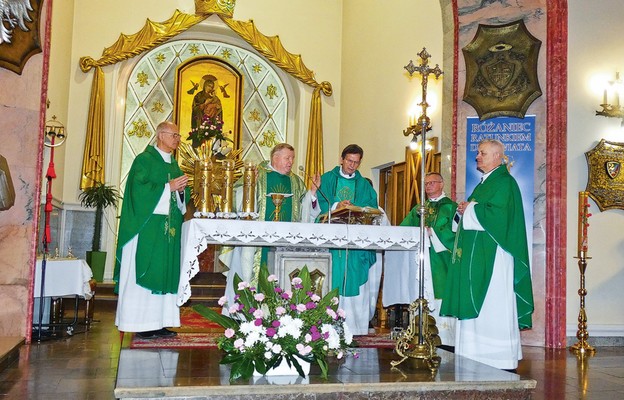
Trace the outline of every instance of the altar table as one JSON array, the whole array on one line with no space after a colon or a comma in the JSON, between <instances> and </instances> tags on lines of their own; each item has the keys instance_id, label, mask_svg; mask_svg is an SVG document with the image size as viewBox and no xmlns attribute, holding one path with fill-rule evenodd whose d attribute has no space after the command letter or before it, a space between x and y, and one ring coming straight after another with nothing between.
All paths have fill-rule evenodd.
<instances>
[{"instance_id":1,"label":"altar table","mask_svg":"<svg viewBox=\"0 0 624 400\"><path fill-rule=\"evenodd\" d=\"M181 275L177 303L180 307L191 297L190 281L199 271L198 255L202 253L209 244L240 246L300 247L381 250L417 250L419 246L419 228L415 227L382 226L374 225L318 224L290 222L256 221L217 219L191 219L182 225Z\"/></svg>"}]
</instances>

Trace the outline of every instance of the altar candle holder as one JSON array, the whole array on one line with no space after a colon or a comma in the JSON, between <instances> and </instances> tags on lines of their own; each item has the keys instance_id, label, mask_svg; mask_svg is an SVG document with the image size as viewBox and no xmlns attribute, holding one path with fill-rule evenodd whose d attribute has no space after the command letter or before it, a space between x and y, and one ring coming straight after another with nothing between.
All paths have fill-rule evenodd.
<instances>
[{"instance_id":1,"label":"altar candle holder","mask_svg":"<svg viewBox=\"0 0 624 400\"><path fill-rule=\"evenodd\" d=\"M256 188L256 166L252 163L245 163L244 167L243 176L243 198L242 211L245 213L255 213L255 200L256 196L255 192Z\"/></svg>"},{"instance_id":2,"label":"altar candle holder","mask_svg":"<svg viewBox=\"0 0 624 400\"><path fill-rule=\"evenodd\" d=\"M223 160L224 176L224 197L222 203L222 212L229 213L233 212L233 197L234 175L234 160L225 159L227 160Z\"/></svg>"},{"instance_id":3,"label":"altar candle holder","mask_svg":"<svg viewBox=\"0 0 624 400\"><path fill-rule=\"evenodd\" d=\"M585 275L587 264L587 259L588 243L587 229L588 225L588 219L591 214L588 213L589 204L588 203L588 192L580 191L578 199L579 202L578 207L579 212L578 217L578 257L578 265L580 273L580 286L578 292L580 299L580 309L578 317L578 328L576 336L579 341L570 347L570 351L574 353L579 357L590 356L596 352L595 348L588 344L589 335L587 329L587 317L585 307L585 299L587 292L585 285Z\"/></svg>"}]
</instances>

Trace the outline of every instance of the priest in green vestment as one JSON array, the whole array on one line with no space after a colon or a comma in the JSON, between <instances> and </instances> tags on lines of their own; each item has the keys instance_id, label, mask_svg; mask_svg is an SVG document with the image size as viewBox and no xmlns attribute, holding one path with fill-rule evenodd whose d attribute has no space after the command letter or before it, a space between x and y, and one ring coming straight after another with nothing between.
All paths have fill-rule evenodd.
<instances>
[{"instance_id":1,"label":"priest in green vestment","mask_svg":"<svg viewBox=\"0 0 624 400\"><path fill-rule=\"evenodd\" d=\"M532 327L533 299L530 266L522 198L517 182L511 175L503 162L504 156L504 145L499 140L489 139L480 142L476 159L478 169L484 174L467 201L458 204L459 225L440 314L458 317L455 353L498 368L514 370L522 356L520 337L520 329L527 329Z\"/></svg>"},{"instance_id":2,"label":"priest in green vestment","mask_svg":"<svg viewBox=\"0 0 624 400\"><path fill-rule=\"evenodd\" d=\"M320 212L316 194L317 189L320 182L320 176L312 177L313 181L311 189L307 189L301 177L292 172L295 155L295 149L287 143L280 143L273 148L270 155L270 161L263 161L258 167L256 182L256 196L255 203L258 214L258 221L268 221L277 220L287 222L313 222ZM222 248L219 260L228 268L227 274L226 296L229 300L227 304L233 304L232 300L234 295L232 285L234 274L238 274L245 282L256 282L260 266L267 264L268 247L257 247L245 246L236 248L228 247ZM269 196L271 193L282 194L286 195L280 208L279 215L276 216L276 208ZM237 209L242 210L242 180L237 183L236 197Z\"/></svg>"},{"instance_id":3,"label":"priest in green vestment","mask_svg":"<svg viewBox=\"0 0 624 400\"><path fill-rule=\"evenodd\" d=\"M180 142L178 127L167 121L158 125L156 130L157 142L155 146L150 145L134 159L128 175L124 195L119 227L114 278L119 295L116 318L118 329L124 332L136 332L139 337L150 339L176 335L165 327L180 326L179 309L176 302L180 273L181 227L189 198L188 179L182 172L172 154Z\"/></svg>"},{"instance_id":4,"label":"priest in green vestment","mask_svg":"<svg viewBox=\"0 0 624 400\"><path fill-rule=\"evenodd\" d=\"M429 271L425 271L425 296L428 301L431 314L435 319L439 337L444 345L455 346L455 318L440 316L439 314L441 301L451 260L451 255L455 239L455 233L452 228L453 219L456 212L457 204L444 194L444 181L442 175L436 172L430 172L425 175L425 193L427 197L425 204L425 219L424 224L428 241ZM393 277L392 271L402 271L406 268L413 268L417 271L419 267L418 252L412 252L406 265L392 265L392 258L394 254L386 255L386 274L384 281L386 288L390 291L394 279L406 279L400 276ZM413 226L420 227L420 204L417 204L408 214L400 224L402 226ZM398 298L407 296L411 298L405 303L410 304L417 298L406 293L402 294L395 293L394 297ZM403 286L395 283L395 287L399 288Z\"/></svg>"},{"instance_id":5,"label":"priest in green vestment","mask_svg":"<svg viewBox=\"0 0 624 400\"><path fill-rule=\"evenodd\" d=\"M451 259L451 254L455 239L455 233L452 229L453 218L458 205L444 194L444 181L442 175L436 172L430 172L425 175L425 193L427 197L425 204L425 225L430 242L429 252L431 268L432 282L435 298L441 300ZM400 224L402 226L420 226L420 203L412 209Z\"/></svg>"}]
</instances>

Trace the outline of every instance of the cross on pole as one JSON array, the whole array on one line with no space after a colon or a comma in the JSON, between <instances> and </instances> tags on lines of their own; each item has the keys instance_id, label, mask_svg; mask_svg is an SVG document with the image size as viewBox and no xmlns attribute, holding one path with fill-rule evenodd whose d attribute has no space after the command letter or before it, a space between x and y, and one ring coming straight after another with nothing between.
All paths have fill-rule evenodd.
<instances>
[{"instance_id":1,"label":"cross on pole","mask_svg":"<svg viewBox=\"0 0 624 400\"><path fill-rule=\"evenodd\" d=\"M436 64L435 68L429 68L428 61L431 56L426 50L427 49L423 47L422 51L417 54L421 60L419 65L415 65L412 60L403 68L408 71L411 77L416 71L421 75L422 96L422 101L418 104L422 107L422 112L415 127L421 127L427 130L430 130L430 120L427 114L427 109L429 105L426 100L427 94L428 77L432 73L437 80L443 73L438 64ZM422 132L410 132L417 134Z\"/></svg>"}]
</instances>

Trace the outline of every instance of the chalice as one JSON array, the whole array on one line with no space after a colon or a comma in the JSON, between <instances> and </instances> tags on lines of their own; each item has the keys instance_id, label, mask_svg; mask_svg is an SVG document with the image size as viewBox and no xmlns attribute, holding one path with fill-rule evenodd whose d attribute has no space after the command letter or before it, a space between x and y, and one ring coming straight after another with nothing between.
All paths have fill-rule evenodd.
<instances>
[{"instance_id":1,"label":"chalice","mask_svg":"<svg viewBox=\"0 0 624 400\"><path fill-rule=\"evenodd\" d=\"M281 209L284 199L288 197L292 196L292 194L278 193L271 193L266 196L270 197L275 207L275 209L273 213L273 221L280 221L281 219Z\"/></svg>"}]
</instances>

